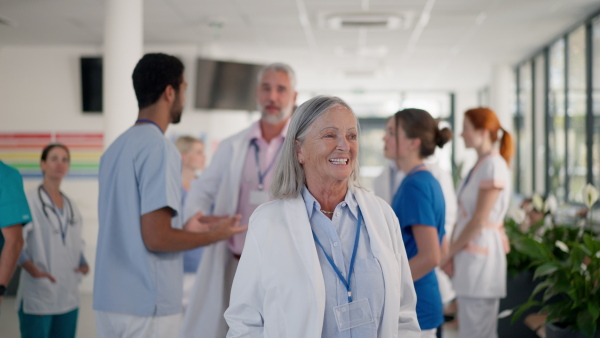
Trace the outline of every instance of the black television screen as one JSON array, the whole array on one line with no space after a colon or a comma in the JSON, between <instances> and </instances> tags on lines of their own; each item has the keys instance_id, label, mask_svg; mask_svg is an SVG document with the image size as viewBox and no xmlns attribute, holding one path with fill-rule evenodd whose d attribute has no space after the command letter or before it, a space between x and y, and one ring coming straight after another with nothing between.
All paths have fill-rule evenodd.
<instances>
[{"instance_id":1,"label":"black television screen","mask_svg":"<svg viewBox=\"0 0 600 338\"><path fill-rule=\"evenodd\" d=\"M242 110L252 111L257 109L256 98L256 93L257 77L259 72L263 65L221 61L204 59L198 58L197 63L196 94L195 107L201 109L219 109Z\"/></svg>"},{"instance_id":2,"label":"black television screen","mask_svg":"<svg viewBox=\"0 0 600 338\"><path fill-rule=\"evenodd\" d=\"M82 100L82 112L91 112L98 113L102 112L102 57L82 57L80 60L81 86Z\"/></svg>"}]
</instances>

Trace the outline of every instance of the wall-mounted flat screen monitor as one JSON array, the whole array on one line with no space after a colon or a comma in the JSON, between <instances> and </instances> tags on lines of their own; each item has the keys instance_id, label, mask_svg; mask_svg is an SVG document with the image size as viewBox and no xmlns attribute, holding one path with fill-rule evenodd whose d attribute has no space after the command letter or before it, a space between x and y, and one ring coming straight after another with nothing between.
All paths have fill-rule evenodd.
<instances>
[{"instance_id":1,"label":"wall-mounted flat screen monitor","mask_svg":"<svg viewBox=\"0 0 600 338\"><path fill-rule=\"evenodd\" d=\"M102 71L103 65L101 57L80 57L80 63L81 85L82 111L85 113L102 113L102 101L103 97L102 92Z\"/></svg>"},{"instance_id":2,"label":"wall-mounted flat screen monitor","mask_svg":"<svg viewBox=\"0 0 600 338\"><path fill-rule=\"evenodd\" d=\"M195 107L199 109L213 109L242 110L253 111L257 109L256 96L257 77L259 72L263 65L212 60L199 58L197 64Z\"/></svg>"}]
</instances>

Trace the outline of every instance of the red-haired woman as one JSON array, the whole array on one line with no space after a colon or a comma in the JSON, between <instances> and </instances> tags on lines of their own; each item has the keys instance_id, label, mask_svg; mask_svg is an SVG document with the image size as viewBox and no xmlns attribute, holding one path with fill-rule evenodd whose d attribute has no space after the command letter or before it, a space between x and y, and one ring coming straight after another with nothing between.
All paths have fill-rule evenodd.
<instances>
[{"instance_id":1,"label":"red-haired woman","mask_svg":"<svg viewBox=\"0 0 600 338\"><path fill-rule=\"evenodd\" d=\"M499 307L499 299L506 295L506 254L509 248L508 241L503 228L503 221L509 206L511 174L509 169L510 161L514 151L513 141L509 133L502 128L496 115L490 108L477 108L466 111L464 120L462 136L466 147L475 149L478 155L478 161L458 187L457 197L459 206L457 221L450 246L448 262L443 269L453 276L453 283L457 295L459 330L459 338L478 337L497 337L497 315ZM495 150L500 133L499 152Z\"/></svg>"}]
</instances>

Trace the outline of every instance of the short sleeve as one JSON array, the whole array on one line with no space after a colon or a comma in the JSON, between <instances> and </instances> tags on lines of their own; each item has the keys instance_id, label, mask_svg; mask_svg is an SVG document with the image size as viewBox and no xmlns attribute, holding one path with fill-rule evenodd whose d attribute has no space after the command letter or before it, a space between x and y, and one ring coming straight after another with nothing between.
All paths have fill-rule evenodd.
<instances>
[{"instance_id":1,"label":"short sleeve","mask_svg":"<svg viewBox=\"0 0 600 338\"><path fill-rule=\"evenodd\" d=\"M499 156L491 156L484 161L479 169L479 173L480 182L479 187L482 189L504 189L508 183L508 179L507 175L508 169L506 164L503 159Z\"/></svg>"},{"instance_id":2,"label":"short sleeve","mask_svg":"<svg viewBox=\"0 0 600 338\"><path fill-rule=\"evenodd\" d=\"M141 215L166 207L170 208L175 212L174 216L180 212L182 207L181 190L181 158L174 145L172 150L166 139L162 142L144 147L135 161L136 177L138 181L140 200L140 207Z\"/></svg>"},{"instance_id":3,"label":"short sleeve","mask_svg":"<svg viewBox=\"0 0 600 338\"><path fill-rule=\"evenodd\" d=\"M427 225L436 227L435 215L431 201L431 199L427 197L422 187L418 185L417 181L406 182L401 187L402 190L398 200L399 204L400 205L394 206L394 210L403 210L398 216L400 223L402 229L414 225Z\"/></svg>"},{"instance_id":4,"label":"short sleeve","mask_svg":"<svg viewBox=\"0 0 600 338\"><path fill-rule=\"evenodd\" d=\"M31 221L31 214L24 191L22 178L20 174L17 170L0 163L0 228L2 228L18 224L25 224Z\"/></svg>"}]
</instances>

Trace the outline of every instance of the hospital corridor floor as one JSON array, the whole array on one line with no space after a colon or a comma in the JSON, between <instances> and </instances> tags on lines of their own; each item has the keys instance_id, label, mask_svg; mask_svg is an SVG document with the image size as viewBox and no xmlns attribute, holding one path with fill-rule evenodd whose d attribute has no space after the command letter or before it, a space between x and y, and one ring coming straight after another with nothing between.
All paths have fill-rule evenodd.
<instances>
[{"instance_id":1,"label":"hospital corridor floor","mask_svg":"<svg viewBox=\"0 0 600 338\"><path fill-rule=\"evenodd\" d=\"M2 300L0 316L0 337L5 338L20 338L18 314L15 308L15 296L7 296ZM81 294L81 306L79 310L79 315L77 329L77 337L84 338L92 338L96 337L95 320L92 308L92 294ZM458 336L456 330L445 330L443 337L446 338L457 338Z\"/></svg>"}]
</instances>

